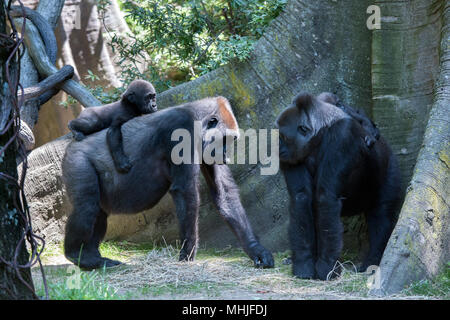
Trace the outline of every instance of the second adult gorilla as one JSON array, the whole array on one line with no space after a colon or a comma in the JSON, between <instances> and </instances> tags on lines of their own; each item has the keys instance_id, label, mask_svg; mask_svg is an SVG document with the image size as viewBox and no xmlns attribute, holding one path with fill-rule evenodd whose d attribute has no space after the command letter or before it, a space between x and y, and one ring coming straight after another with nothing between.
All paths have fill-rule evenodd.
<instances>
[{"instance_id":1,"label":"second adult gorilla","mask_svg":"<svg viewBox=\"0 0 450 320\"><path fill-rule=\"evenodd\" d=\"M369 241L369 251L359 270L364 271L371 265L379 265L383 253L394 226L397 210L401 201L400 174L396 158L385 139L381 136L370 147L366 138L369 134L359 120L351 117L341 109L323 100L312 95L304 93L297 96L291 105L284 109L275 121L280 133L280 166L283 172L290 197L290 214L289 235L292 252L293 274L300 278L309 278L325 280L336 275L335 267L343 247L343 226L340 217L365 213L368 221ZM366 120L370 126L370 119Z\"/></svg>"},{"instance_id":2,"label":"second adult gorilla","mask_svg":"<svg viewBox=\"0 0 450 320\"><path fill-rule=\"evenodd\" d=\"M137 213L155 206L164 195L169 191L175 203L180 231L180 239L183 243L179 260L193 260L198 246L199 172L203 174L219 212L237 236L245 251L258 267L274 267L273 255L259 243L251 227L239 197L239 191L228 167L224 164L174 164L171 159L171 151L177 143L171 140L172 131L182 128L188 130L194 138L194 121L200 121L202 125L201 136L203 149L209 144L205 137L210 129L220 130L224 137L238 130L238 125L227 99L221 97L205 99L166 109L154 114L135 118L124 124L122 129L123 133L124 150L133 165L128 173L120 174L115 170L113 161L105 143L106 130L91 135L82 141L73 141L67 148L63 163L63 176L69 197L73 205L73 211L67 221L64 247L66 258L85 269L115 266L120 262L101 257L98 248L106 232L108 214L121 213Z\"/></svg>"}]
</instances>

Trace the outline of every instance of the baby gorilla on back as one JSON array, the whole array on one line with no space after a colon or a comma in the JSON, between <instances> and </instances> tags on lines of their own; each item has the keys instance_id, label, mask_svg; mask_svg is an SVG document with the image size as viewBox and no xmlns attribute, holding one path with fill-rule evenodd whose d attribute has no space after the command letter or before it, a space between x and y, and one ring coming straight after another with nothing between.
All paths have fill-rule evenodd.
<instances>
[{"instance_id":1,"label":"baby gorilla on back","mask_svg":"<svg viewBox=\"0 0 450 320\"><path fill-rule=\"evenodd\" d=\"M82 111L78 118L69 122L68 126L77 141L83 140L85 136L102 130L108 127L107 136L107 143L117 171L124 173L128 172L132 166L128 158L123 151L122 136L121 128L122 124L135 117L157 111L156 98L156 93L152 84L143 80L134 80L130 84L120 100L111 104L100 106L87 108Z\"/></svg>"},{"instance_id":2,"label":"baby gorilla on back","mask_svg":"<svg viewBox=\"0 0 450 320\"><path fill-rule=\"evenodd\" d=\"M356 109L356 110L349 106L343 104L340 100L337 95L327 92L322 92L316 99L332 104L341 109L350 116L361 124L367 135L364 138L366 144L370 149L380 137L380 132L376 125L373 121L369 119L362 109Z\"/></svg>"}]
</instances>

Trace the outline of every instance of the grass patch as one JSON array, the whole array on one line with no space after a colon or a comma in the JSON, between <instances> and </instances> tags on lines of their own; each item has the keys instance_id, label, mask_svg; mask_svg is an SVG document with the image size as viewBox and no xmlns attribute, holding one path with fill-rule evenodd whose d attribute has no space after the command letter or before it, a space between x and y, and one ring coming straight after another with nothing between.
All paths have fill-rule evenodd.
<instances>
[{"instance_id":1,"label":"grass patch","mask_svg":"<svg viewBox=\"0 0 450 320\"><path fill-rule=\"evenodd\" d=\"M433 279L425 279L412 284L406 289L405 289L403 293L410 296L415 295L438 297L445 299L450 299L450 262L447 263L443 271Z\"/></svg>"},{"instance_id":2,"label":"grass patch","mask_svg":"<svg viewBox=\"0 0 450 320\"><path fill-rule=\"evenodd\" d=\"M60 268L53 270L48 278L48 287L49 299L54 300L113 300L122 298L118 293L118 290L109 285L106 280L105 271L97 271L83 272L77 267L71 266L68 268ZM36 290L37 295L40 296L45 297L45 291L42 283Z\"/></svg>"},{"instance_id":3,"label":"grass patch","mask_svg":"<svg viewBox=\"0 0 450 320\"><path fill-rule=\"evenodd\" d=\"M148 252L156 247L155 245L148 243L138 244L125 241L118 242L112 241L101 242L99 249L102 256L112 259L121 261L126 260L132 257L144 255Z\"/></svg>"},{"instance_id":4,"label":"grass patch","mask_svg":"<svg viewBox=\"0 0 450 320\"><path fill-rule=\"evenodd\" d=\"M247 257L247 256L243 250L235 248L234 249L230 246L220 249L210 248L202 248L197 252L196 259L202 261L219 257L225 260L230 262L240 260L238 259L243 258Z\"/></svg>"}]
</instances>

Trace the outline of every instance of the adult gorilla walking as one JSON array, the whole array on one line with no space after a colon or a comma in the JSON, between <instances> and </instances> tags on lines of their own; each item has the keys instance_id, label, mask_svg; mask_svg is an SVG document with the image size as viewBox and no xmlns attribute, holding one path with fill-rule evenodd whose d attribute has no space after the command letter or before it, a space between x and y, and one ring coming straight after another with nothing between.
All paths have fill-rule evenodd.
<instances>
[{"instance_id":1,"label":"adult gorilla walking","mask_svg":"<svg viewBox=\"0 0 450 320\"><path fill-rule=\"evenodd\" d=\"M166 109L156 113L135 118L124 124L122 128L124 150L133 166L127 174L120 174L115 170L113 160L105 142L106 130L91 135L82 141L74 141L67 147L62 166L64 180L73 209L66 226L64 248L66 258L85 269L116 266L119 262L102 257L98 249L106 231L108 214L123 213L137 213L155 206L164 195L169 191L175 203L180 231L180 238L183 244L179 256L179 260L194 260L198 243L199 173L203 174L219 212L238 238L244 250L258 267L274 267L273 255L259 243L251 227L239 197L239 191L228 167L224 164L204 164L188 163L174 164L171 158L171 152L176 143L171 139L173 131L177 129L186 129L195 140L194 121L201 121L200 137L204 149L212 142L206 138L211 131L220 132L224 141L228 135L238 136L238 125L227 99L220 97L205 99ZM198 150L192 146L191 159Z\"/></svg>"}]
</instances>

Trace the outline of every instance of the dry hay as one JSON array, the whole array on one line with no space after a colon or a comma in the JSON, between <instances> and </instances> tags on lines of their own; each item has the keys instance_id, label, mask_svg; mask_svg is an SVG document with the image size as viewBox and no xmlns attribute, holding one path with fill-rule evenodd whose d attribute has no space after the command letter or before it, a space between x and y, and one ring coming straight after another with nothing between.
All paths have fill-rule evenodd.
<instances>
[{"instance_id":1,"label":"dry hay","mask_svg":"<svg viewBox=\"0 0 450 320\"><path fill-rule=\"evenodd\" d=\"M245 284L250 277L260 276L264 278L265 270L253 268L249 260L247 264L243 263L243 258L232 261L219 257L206 260L199 260L187 262L178 262L178 250L170 246L159 249L154 249L144 256L139 256L131 258L125 265L114 270L114 272L108 273L108 280L110 284L114 286L116 284L123 288L137 288L145 286L164 286L168 285L183 286L187 286L198 283L211 284Z\"/></svg>"},{"instance_id":2,"label":"dry hay","mask_svg":"<svg viewBox=\"0 0 450 320\"><path fill-rule=\"evenodd\" d=\"M287 271L291 268L277 261L275 269L255 269L251 260L245 256L238 256L225 252L188 262L178 262L179 248L166 245L165 247L154 249L144 254L130 250L124 251L120 258L126 264L98 272L104 282L121 294L133 293L135 298L191 299L189 298L251 299L374 299L367 295L368 289L366 285L369 276L357 272L355 267L351 262L337 263L336 266L342 269L341 275L331 281L303 280L295 278ZM68 267L67 261L61 256L52 257L50 264L45 267L59 267L53 263L59 258L58 263L60 267ZM389 299L422 299L427 297L418 297L399 295L389 297ZM139 294L145 288L154 288L154 292ZM34 280L39 282L39 275L33 273ZM199 287L201 292L199 296Z\"/></svg>"},{"instance_id":3,"label":"dry hay","mask_svg":"<svg viewBox=\"0 0 450 320\"><path fill-rule=\"evenodd\" d=\"M152 250L144 256L136 256L129 260L126 265L117 268L112 272L107 273L107 283L123 292L146 287L162 288L167 287L174 288L195 286L201 284L205 287L212 286L219 286L228 288L232 290L243 290L255 293L283 295L279 298L287 298L296 299L304 297L316 298L359 298L363 297L359 292L362 275L344 268L343 274L333 281L299 280L286 273L280 272L280 268L268 269L258 269L254 268L251 261L245 257L231 259L219 256L202 260L183 262L178 261L178 249L169 246ZM339 288L346 287L345 297Z\"/></svg>"}]
</instances>

